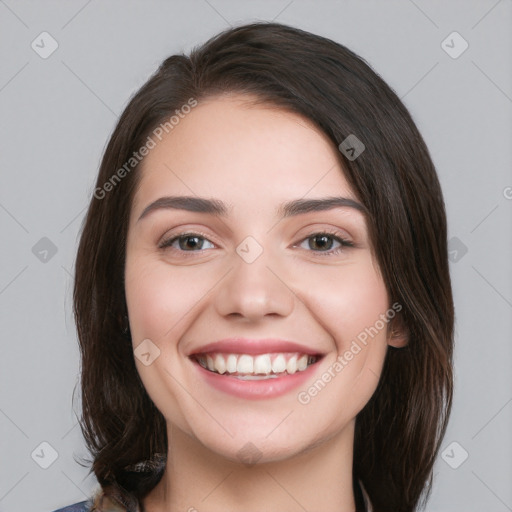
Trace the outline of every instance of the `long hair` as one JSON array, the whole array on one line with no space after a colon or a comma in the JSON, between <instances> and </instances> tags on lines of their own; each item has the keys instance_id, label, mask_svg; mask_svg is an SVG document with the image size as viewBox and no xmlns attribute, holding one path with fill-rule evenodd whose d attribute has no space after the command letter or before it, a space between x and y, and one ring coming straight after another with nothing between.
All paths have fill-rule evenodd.
<instances>
[{"instance_id":1,"label":"long hair","mask_svg":"<svg viewBox=\"0 0 512 512\"><path fill-rule=\"evenodd\" d=\"M454 310L448 263L446 213L438 177L426 145L409 113L395 93L369 65L347 48L331 40L284 24L260 22L227 29L186 55L170 55L129 102L115 128L104 153L95 188L82 229L75 267L74 309L81 354L81 384L82 416L80 423L92 460L92 468L101 486L131 510L137 510L138 503L158 482L164 470L167 445L165 420L148 395L137 373L129 331L123 328L126 309L123 278L129 213L140 174L133 158L156 128L184 105L225 93L248 93L263 104L278 107L303 116L320 128L337 148L350 135L355 135L366 147L356 160L338 152L350 186L369 212L370 238L390 298L404 306L400 314L410 339L406 348L388 348L381 377L374 395L356 418L353 476L363 484L375 512L410 512L425 503L431 490L433 465L444 435L452 403L453 384L452 367Z\"/></svg>"}]
</instances>

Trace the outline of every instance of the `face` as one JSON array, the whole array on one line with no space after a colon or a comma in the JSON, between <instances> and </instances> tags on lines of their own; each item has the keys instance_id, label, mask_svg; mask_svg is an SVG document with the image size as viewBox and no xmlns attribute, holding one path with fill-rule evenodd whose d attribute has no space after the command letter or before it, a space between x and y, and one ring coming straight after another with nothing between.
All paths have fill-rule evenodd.
<instances>
[{"instance_id":1,"label":"face","mask_svg":"<svg viewBox=\"0 0 512 512\"><path fill-rule=\"evenodd\" d=\"M247 104L247 97L233 95L201 102L153 148L142 163L140 183L133 200L128 233L125 274L125 290L136 365L148 393L167 421L208 449L231 460L241 460L248 442L256 446L261 462L283 459L304 452L328 439L349 432L355 417L375 391L387 348L387 322L391 309L387 291L372 253L365 214L355 206L359 202L344 176L334 145L303 117L277 109ZM344 199L327 203L321 201L335 197Z\"/></svg>"}]
</instances>

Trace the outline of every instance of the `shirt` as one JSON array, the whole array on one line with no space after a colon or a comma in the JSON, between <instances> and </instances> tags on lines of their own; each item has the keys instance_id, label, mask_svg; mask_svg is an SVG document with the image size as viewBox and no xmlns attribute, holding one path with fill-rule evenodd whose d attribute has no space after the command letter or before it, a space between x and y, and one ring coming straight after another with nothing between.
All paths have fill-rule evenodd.
<instances>
[{"instance_id":1,"label":"shirt","mask_svg":"<svg viewBox=\"0 0 512 512\"><path fill-rule=\"evenodd\" d=\"M69 505L54 511L55 512L92 512L100 510L103 512L125 512L125 508L118 503L110 500L108 497L104 496L103 490L98 486L89 499Z\"/></svg>"},{"instance_id":2,"label":"shirt","mask_svg":"<svg viewBox=\"0 0 512 512\"><path fill-rule=\"evenodd\" d=\"M59 509L53 512L89 512L91 504L89 500L79 502Z\"/></svg>"},{"instance_id":3,"label":"shirt","mask_svg":"<svg viewBox=\"0 0 512 512\"><path fill-rule=\"evenodd\" d=\"M93 505L103 503L101 508L102 512L125 512L125 509L118 504L113 502L107 498L103 496L102 490L98 489L90 499L79 502L54 511L55 512L93 512L98 509ZM368 512L372 512L373 510L367 494L361 481L359 481L360 488L362 493L366 511Z\"/></svg>"}]
</instances>

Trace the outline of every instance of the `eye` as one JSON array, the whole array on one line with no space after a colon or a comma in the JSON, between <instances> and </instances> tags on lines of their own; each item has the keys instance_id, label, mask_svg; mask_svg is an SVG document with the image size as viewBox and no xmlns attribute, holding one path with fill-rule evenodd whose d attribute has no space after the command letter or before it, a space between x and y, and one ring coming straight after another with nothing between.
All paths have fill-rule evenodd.
<instances>
[{"instance_id":1,"label":"eye","mask_svg":"<svg viewBox=\"0 0 512 512\"><path fill-rule=\"evenodd\" d=\"M311 235L304 239L299 245L299 247L312 250L312 251L329 255L334 255L339 253L342 251L342 247L354 247L353 242L347 240L338 234L323 232L319 232ZM307 244L306 248L303 244Z\"/></svg>"},{"instance_id":2,"label":"eye","mask_svg":"<svg viewBox=\"0 0 512 512\"><path fill-rule=\"evenodd\" d=\"M159 246L159 248L166 248L170 247L178 251L195 252L205 249L214 248L213 244L203 236L197 233L183 233L163 241ZM207 244L211 244L208 248Z\"/></svg>"}]
</instances>

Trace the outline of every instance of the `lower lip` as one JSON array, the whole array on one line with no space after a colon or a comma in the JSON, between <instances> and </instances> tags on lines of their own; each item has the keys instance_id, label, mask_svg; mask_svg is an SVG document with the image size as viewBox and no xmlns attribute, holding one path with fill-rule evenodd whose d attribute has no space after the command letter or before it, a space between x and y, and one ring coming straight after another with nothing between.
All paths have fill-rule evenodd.
<instances>
[{"instance_id":1,"label":"lower lip","mask_svg":"<svg viewBox=\"0 0 512 512\"><path fill-rule=\"evenodd\" d=\"M191 361L198 370L201 377L205 379L208 385L226 393L245 399L260 399L271 398L283 395L305 384L308 379L310 379L318 364L318 362L308 366L305 370L296 372L296 373L279 377L259 380L242 380L232 376L222 375L203 368L196 360Z\"/></svg>"}]
</instances>

